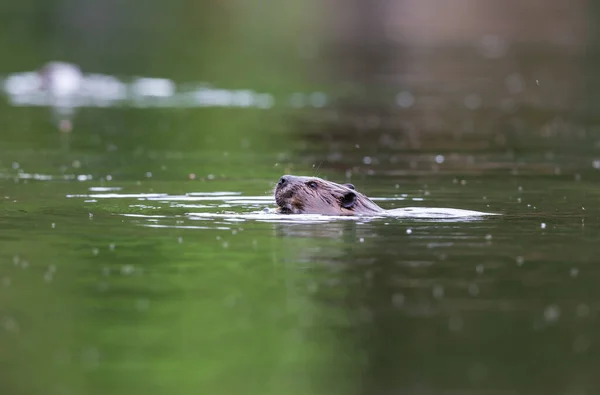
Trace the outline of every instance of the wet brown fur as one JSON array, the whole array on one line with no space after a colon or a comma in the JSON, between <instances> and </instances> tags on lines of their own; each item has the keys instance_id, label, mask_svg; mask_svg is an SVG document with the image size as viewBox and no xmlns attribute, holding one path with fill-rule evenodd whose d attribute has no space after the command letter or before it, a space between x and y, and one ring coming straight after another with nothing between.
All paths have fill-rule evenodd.
<instances>
[{"instance_id":1,"label":"wet brown fur","mask_svg":"<svg viewBox=\"0 0 600 395\"><path fill-rule=\"evenodd\" d=\"M339 184L314 177L308 177L285 175L280 180L275 187L274 192L275 199L281 213L290 214L316 214L342 216L361 215L372 215L385 211L363 194L355 190L351 184Z\"/></svg>"}]
</instances>

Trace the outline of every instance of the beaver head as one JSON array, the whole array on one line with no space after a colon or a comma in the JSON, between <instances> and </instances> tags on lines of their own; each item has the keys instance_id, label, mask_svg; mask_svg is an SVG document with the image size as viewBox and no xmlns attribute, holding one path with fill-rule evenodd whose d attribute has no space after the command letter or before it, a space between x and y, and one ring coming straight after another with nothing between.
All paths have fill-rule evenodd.
<instances>
[{"instance_id":1,"label":"beaver head","mask_svg":"<svg viewBox=\"0 0 600 395\"><path fill-rule=\"evenodd\" d=\"M384 211L367 197L356 190L352 184L339 184L314 177L307 177L284 175L279 180L274 191L275 200L282 214L316 214L341 216L356 215L366 215L379 213Z\"/></svg>"}]
</instances>

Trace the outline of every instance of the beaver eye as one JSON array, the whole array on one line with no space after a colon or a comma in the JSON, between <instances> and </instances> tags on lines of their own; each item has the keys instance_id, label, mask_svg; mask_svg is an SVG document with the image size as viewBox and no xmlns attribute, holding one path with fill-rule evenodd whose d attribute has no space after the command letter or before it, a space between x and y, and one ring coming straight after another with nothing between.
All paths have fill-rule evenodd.
<instances>
[{"instance_id":1,"label":"beaver eye","mask_svg":"<svg viewBox=\"0 0 600 395\"><path fill-rule=\"evenodd\" d=\"M311 188L314 189L316 189L318 187L317 183L313 181L309 181L306 185Z\"/></svg>"}]
</instances>

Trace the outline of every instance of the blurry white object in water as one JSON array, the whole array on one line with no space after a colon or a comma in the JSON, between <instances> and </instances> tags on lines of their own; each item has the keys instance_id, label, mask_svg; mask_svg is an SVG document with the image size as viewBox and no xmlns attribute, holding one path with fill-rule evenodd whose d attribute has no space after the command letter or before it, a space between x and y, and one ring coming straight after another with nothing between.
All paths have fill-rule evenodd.
<instances>
[{"instance_id":1,"label":"blurry white object in water","mask_svg":"<svg viewBox=\"0 0 600 395\"><path fill-rule=\"evenodd\" d=\"M438 208L416 207L406 207L402 208L399 208L388 210L384 213L388 216L412 218L444 219L461 218L494 216L499 214L468 210L448 208Z\"/></svg>"},{"instance_id":2,"label":"blurry white object in water","mask_svg":"<svg viewBox=\"0 0 600 395\"><path fill-rule=\"evenodd\" d=\"M48 94L55 114L57 116L59 129L64 132L70 132L72 128L72 119L84 78L80 68L76 65L64 62L49 62L39 70L40 84L40 89Z\"/></svg>"},{"instance_id":3,"label":"blurry white object in water","mask_svg":"<svg viewBox=\"0 0 600 395\"><path fill-rule=\"evenodd\" d=\"M172 80L164 78L137 77L128 82L124 82L113 76L101 74L84 74L77 65L64 62L52 61L35 71L12 73L3 80L0 75L0 90L7 94L10 104L16 106L47 106L51 107L62 130L68 130L75 110L80 107L110 107L117 106L186 108L191 107L228 107L243 108L252 107L268 109L274 105L274 97L268 93L260 93L248 89L230 90L213 87L204 83L187 83L178 88ZM324 106L327 100L325 93L317 92L312 95L314 106Z\"/></svg>"},{"instance_id":4,"label":"blurry white object in water","mask_svg":"<svg viewBox=\"0 0 600 395\"><path fill-rule=\"evenodd\" d=\"M156 78L137 78L132 85L132 89L136 96L140 96L163 97L168 97L172 96L175 92L176 88L174 83L170 79Z\"/></svg>"},{"instance_id":5,"label":"blurry white object in water","mask_svg":"<svg viewBox=\"0 0 600 395\"><path fill-rule=\"evenodd\" d=\"M75 65L63 62L49 62L39 70L41 81L40 87L56 98L72 97L78 93L83 79L83 75L79 67Z\"/></svg>"}]
</instances>

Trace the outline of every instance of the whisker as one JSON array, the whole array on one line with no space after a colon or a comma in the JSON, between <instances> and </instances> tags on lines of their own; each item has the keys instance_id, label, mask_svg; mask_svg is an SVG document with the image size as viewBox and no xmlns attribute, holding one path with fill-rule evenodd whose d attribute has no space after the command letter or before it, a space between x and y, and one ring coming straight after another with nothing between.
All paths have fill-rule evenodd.
<instances>
[{"instance_id":1,"label":"whisker","mask_svg":"<svg viewBox=\"0 0 600 395\"><path fill-rule=\"evenodd\" d=\"M313 177L320 177L320 175L319 171L321 166L323 162L324 161L320 161L318 165L315 170L315 168L313 164Z\"/></svg>"}]
</instances>

